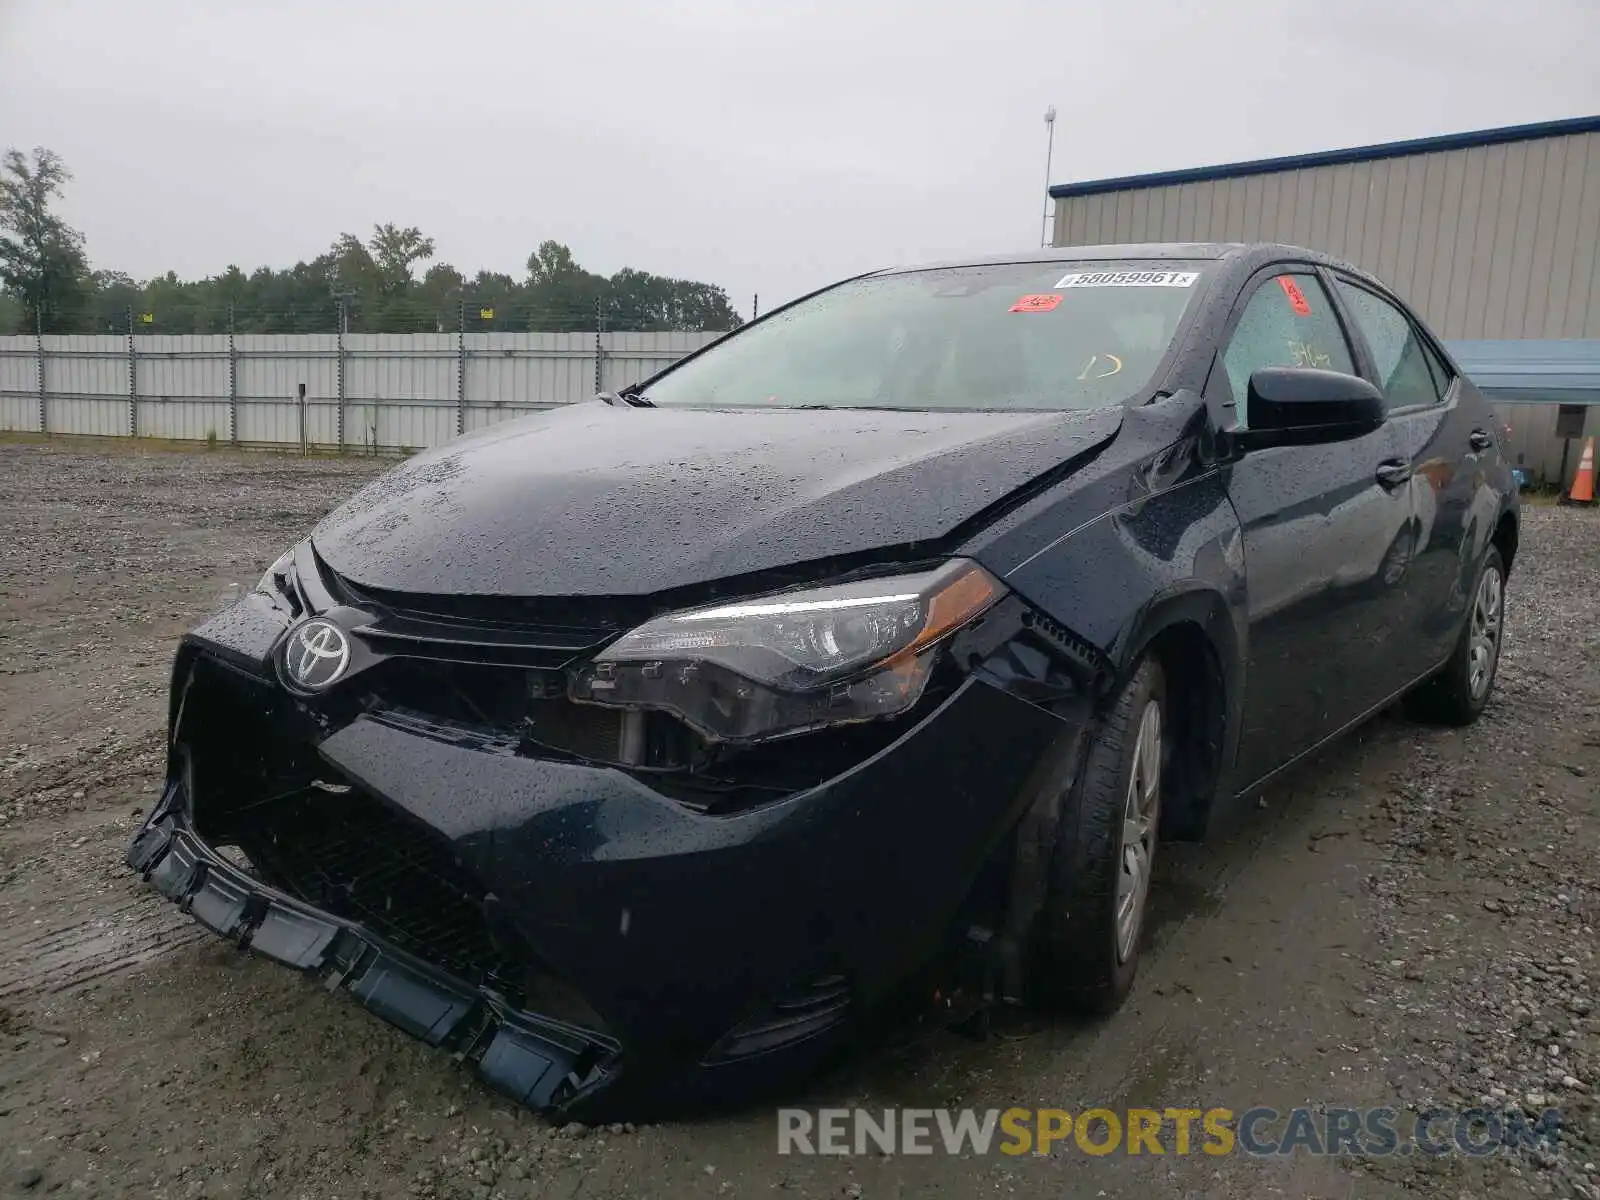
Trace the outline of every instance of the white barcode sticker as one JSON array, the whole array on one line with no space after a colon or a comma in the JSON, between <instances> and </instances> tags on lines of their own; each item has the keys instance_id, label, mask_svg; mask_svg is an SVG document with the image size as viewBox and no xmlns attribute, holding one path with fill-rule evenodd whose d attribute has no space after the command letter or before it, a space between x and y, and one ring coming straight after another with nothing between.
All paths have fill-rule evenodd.
<instances>
[{"instance_id":1,"label":"white barcode sticker","mask_svg":"<svg viewBox=\"0 0 1600 1200\"><path fill-rule=\"evenodd\" d=\"M1072 273L1064 276L1054 285L1055 289L1086 287L1140 286L1191 287L1199 277L1199 273L1190 271L1147 270L1143 271L1105 271Z\"/></svg>"}]
</instances>

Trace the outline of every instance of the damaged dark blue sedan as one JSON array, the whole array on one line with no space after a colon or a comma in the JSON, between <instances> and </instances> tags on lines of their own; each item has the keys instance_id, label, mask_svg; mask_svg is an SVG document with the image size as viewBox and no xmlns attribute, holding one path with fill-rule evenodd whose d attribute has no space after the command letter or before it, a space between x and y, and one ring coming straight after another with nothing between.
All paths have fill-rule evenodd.
<instances>
[{"instance_id":1,"label":"damaged dark blue sedan","mask_svg":"<svg viewBox=\"0 0 1600 1200\"><path fill-rule=\"evenodd\" d=\"M636 387L465 437L407 462L358 493L267 570L254 592L183 638L173 670L166 791L128 852L130 864L219 935L348 990L379 1016L472 1062L490 1083L529 1105L579 1119L613 1119L747 1093L813 1065L889 995L932 996L953 1013L999 1000L1106 1013L1130 992L1158 843L1200 837L1276 773L1398 698L1427 719L1470 723L1487 704L1501 648L1504 586L1518 547L1515 488L1486 402L1407 306L1362 271L1291 246L1167 245L1071 249L875 273L820 291L743 328Z\"/></svg>"}]
</instances>

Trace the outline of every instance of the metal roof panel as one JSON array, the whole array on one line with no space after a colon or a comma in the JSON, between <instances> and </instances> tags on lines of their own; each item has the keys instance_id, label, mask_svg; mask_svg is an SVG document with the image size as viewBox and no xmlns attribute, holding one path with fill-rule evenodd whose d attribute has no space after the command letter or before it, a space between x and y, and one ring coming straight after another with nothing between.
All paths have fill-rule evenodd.
<instances>
[{"instance_id":1,"label":"metal roof panel","mask_svg":"<svg viewBox=\"0 0 1600 1200\"><path fill-rule=\"evenodd\" d=\"M1308 168L1362 162L1536 139L1600 132L1600 114L1589 116L1391 142L1296 155L1055 185L1049 187L1049 196L1058 199L1290 171Z\"/></svg>"}]
</instances>

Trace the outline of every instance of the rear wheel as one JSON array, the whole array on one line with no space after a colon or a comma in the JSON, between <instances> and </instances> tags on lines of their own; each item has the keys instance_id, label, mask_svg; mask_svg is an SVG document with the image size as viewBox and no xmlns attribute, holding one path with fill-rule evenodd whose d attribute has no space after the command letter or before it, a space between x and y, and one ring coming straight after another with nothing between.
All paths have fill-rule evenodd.
<instances>
[{"instance_id":1,"label":"rear wheel","mask_svg":"<svg viewBox=\"0 0 1600 1200\"><path fill-rule=\"evenodd\" d=\"M1037 921L1031 964L1033 998L1044 1007L1094 1014L1113 1012L1127 996L1137 969L1159 827L1166 748L1165 680L1159 662L1143 659L1115 699L1093 736L1058 823L1049 895Z\"/></svg>"},{"instance_id":2,"label":"rear wheel","mask_svg":"<svg viewBox=\"0 0 1600 1200\"><path fill-rule=\"evenodd\" d=\"M1461 726L1474 722L1486 706L1493 687L1503 642L1505 567L1500 551L1491 545L1481 569L1466 622L1454 651L1444 669L1408 694L1404 701L1407 713L1417 719Z\"/></svg>"}]
</instances>

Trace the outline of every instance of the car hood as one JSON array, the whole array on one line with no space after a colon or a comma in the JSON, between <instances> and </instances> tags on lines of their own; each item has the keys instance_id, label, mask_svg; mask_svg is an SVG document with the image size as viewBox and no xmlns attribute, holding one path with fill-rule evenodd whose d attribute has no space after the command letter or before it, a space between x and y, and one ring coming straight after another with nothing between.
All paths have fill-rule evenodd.
<instances>
[{"instance_id":1,"label":"car hood","mask_svg":"<svg viewBox=\"0 0 1600 1200\"><path fill-rule=\"evenodd\" d=\"M1043 473L1109 439L1121 425L1121 408L1043 413L657 409L613 407L597 401L496 426L413 458L361 490L322 521L312 533L315 549L332 569L358 585L409 593L520 596L638 595L828 557L936 539Z\"/></svg>"}]
</instances>

